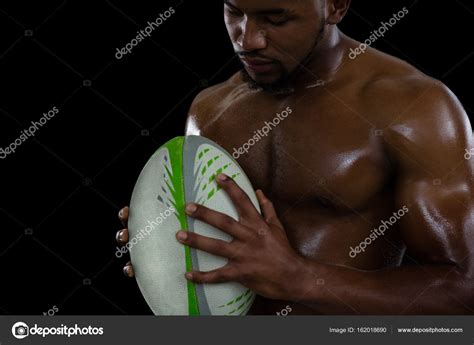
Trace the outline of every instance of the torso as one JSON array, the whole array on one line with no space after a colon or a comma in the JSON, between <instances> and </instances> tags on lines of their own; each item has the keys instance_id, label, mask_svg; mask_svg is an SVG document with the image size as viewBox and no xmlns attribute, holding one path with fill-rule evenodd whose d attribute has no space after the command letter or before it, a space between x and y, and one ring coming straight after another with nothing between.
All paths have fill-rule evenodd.
<instances>
[{"instance_id":1,"label":"torso","mask_svg":"<svg viewBox=\"0 0 474 345\"><path fill-rule=\"evenodd\" d=\"M292 246L303 256L330 264L343 265L366 270L375 270L399 265L403 257L404 247L395 225L368 247L365 253L354 258L349 257L350 247L355 247L395 211L393 192L393 166L385 153L381 133L377 130L389 124L393 109L378 109L374 112L369 98L363 96L375 74L364 74L360 67L358 72L345 75L322 88L302 89L288 96L270 96L259 90L250 90L237 74L227 82L210 89L194 107L189 117L187 134L198 134L215 141L229 152L233 152L254 136L255 132L288 107L293 111L290 115L237 160L247 174L255 189L262 189L273 202ZM290 304L293 314L312 313L310 309L293 302L267 300L262 298L256 303L265 309L264 314L275 314Z\"/></svg>"}]
</instances>

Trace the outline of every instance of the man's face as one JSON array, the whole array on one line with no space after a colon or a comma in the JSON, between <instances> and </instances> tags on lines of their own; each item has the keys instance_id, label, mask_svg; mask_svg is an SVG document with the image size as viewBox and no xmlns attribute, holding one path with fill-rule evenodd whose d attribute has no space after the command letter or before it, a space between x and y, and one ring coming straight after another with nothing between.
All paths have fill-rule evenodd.
<instances>
[{"instance_id":1,"label":"man's face","mask_svg":"<svg viewBox=\"0 0 474 345\"><path fill-rule=\"evenodd\" d=\"M288 78L300 65L305 63L309 58L316 45L322 37L325 23L324 16L324 0L224 0L224 14L226 26L235 51L239 56L250 78L260 86L277 84Z\"/></svg>"}]
</instances>

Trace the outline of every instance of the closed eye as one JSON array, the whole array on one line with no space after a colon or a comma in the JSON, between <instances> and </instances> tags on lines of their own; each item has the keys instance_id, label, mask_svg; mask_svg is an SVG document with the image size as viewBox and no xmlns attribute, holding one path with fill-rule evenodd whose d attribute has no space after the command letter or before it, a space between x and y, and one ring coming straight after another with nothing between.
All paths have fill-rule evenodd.
<instances>
[{"instance_id":1,"label":"closed eye","mask_svg":"<svg viewBox=\"0 0 474 345\"><path fill-rule=\"evenodd\" d=\"M287 11L282 12L284 13L279 13L262 15L262 18L268 23L275 26L281 26L285 24L291 20L292 19L294 19L294 16L290 13Z\"/></svg>"},{"instance_id":2,"label":"closed eye","mask_svg":"<svg viewBox=\"0 0 474 345\"><path fill-rule=\"evenodd\" d=\"M272 25L277 26L281 26L287 23L290 20L287 18L280 18L278 19L266 18L266 21Z\"/></svg>"}]
</instances>

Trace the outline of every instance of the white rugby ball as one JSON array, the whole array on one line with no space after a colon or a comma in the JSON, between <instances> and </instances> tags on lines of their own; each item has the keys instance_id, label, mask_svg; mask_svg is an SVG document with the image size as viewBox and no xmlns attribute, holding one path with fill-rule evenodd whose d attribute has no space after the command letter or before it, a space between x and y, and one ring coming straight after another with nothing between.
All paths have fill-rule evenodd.
<instances>
[{"instance_id":1,"label":"white rugby ball","mask_svg":"<svg viewBox=\"0 0 474 345\"><path fill-rule=\"evenodd\" d=\"M227 263L227 259L182 245L176 239L176 232L182 229L206 236L228 241L232 239L228 234L207 224L187 216L184 212L185 203L194 202L228 215L238 220L238 214L229 197L215 182L215 176L223 172L232 178L245 191L259 212L260 208L252 185L241 168L228 152L212 141L200 136L186 136L173 139L160 147L150 159L142 171L132 194L128 224L129 230L129 248L136 278L140 289L146 301L155 315L246 315L252 304L256 294L238 283L196 284L186 281L184 273L192 270L209 271L223 266Z\"/></svg>"}]
</instances>

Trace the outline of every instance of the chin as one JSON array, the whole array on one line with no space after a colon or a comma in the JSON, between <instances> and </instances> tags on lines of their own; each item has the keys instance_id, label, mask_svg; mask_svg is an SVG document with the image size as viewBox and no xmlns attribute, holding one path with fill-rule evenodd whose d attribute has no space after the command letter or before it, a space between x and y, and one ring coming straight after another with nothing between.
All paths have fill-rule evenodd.
<instances>
[{"instance_id":1,"label":"chin","mask_svg":"<svg viewBox=\"0 0 474 345\"><path fill-rule=\"evenodd\" d=\"M256 84L264 86L265 85L272 85L278 82L279 80L279 78L273 76L267 75L255 75L249 74L250 76Z\"/></svg>"},{"instance_id":2,"label":"chin","mask_svg":"<svg viewBox=\"0 0 474 345\"><path fill-rule=\"evenodd\" d=\"M271 94L275 94L276 95L292 93L294 89L290 87L283 85L282 78L267 76L258 75L250 74L245 68L241 70L242 79L248 84L251 89L263 90Z\"/></svg>"},{"instance_id":3,"label":"chin","mask_svg":"<svg viewBox=\"0 0 474 345\"><path fill-rule=\"evenodd\" d=\"M275 75L275 73L260 74L256 74L246 69L244 69L245 81L246 81L259 86L264 86L276 84L280 80L279 76Z\"/></svg>"}]
</instances>

